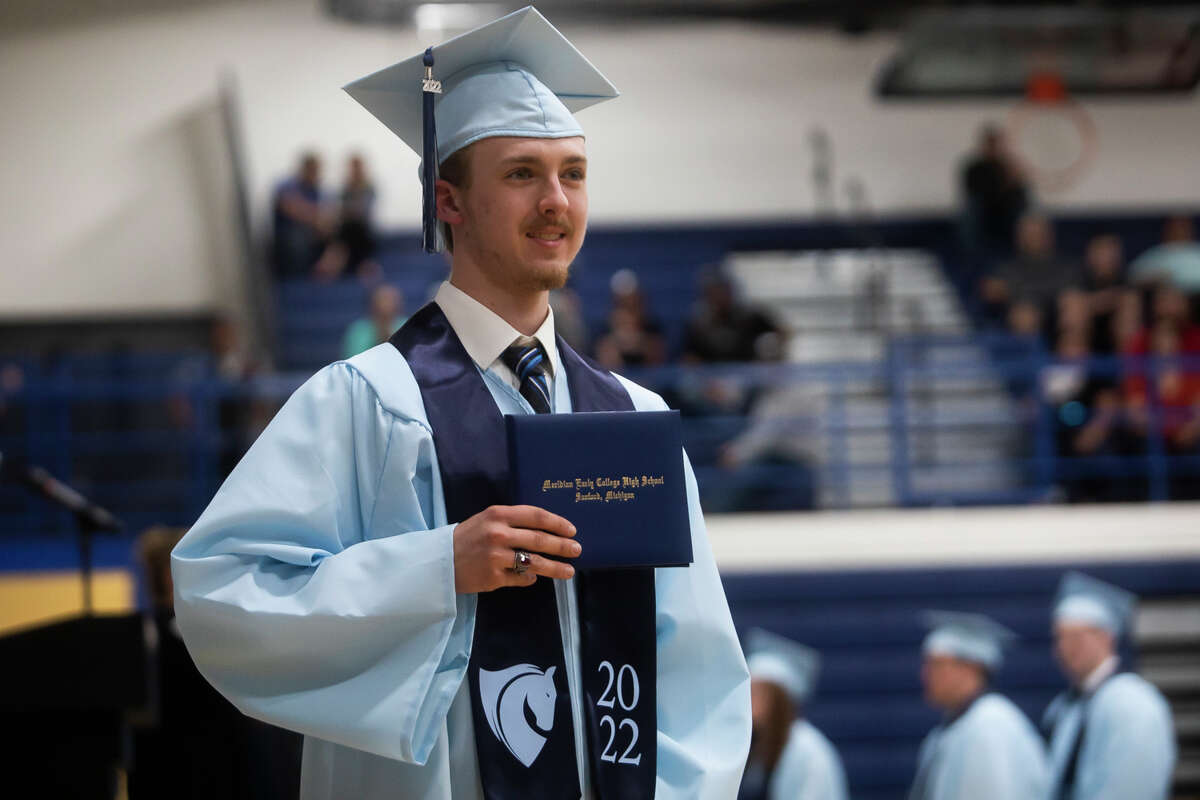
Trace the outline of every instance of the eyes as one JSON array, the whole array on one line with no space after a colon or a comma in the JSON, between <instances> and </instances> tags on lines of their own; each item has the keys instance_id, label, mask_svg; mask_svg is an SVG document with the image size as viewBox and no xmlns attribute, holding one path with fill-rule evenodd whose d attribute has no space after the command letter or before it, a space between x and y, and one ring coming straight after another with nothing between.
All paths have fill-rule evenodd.
<instances>
[{"instance_id":1,"label":"eyes","mask_svg":"<svg viewBox=\"0 0 1200 800\"><path fill-rule=\"evenodd\" d=\"M531 180L536 177L536 173L532 168L525 166L521 166L512 169L505 174L505 179L511 181L517 182ZM577 166L572 166L563 171L560 175L560 180L569 183L580 183L586 180L586 171L583 167Z\"/></svg>"}]
</instances>

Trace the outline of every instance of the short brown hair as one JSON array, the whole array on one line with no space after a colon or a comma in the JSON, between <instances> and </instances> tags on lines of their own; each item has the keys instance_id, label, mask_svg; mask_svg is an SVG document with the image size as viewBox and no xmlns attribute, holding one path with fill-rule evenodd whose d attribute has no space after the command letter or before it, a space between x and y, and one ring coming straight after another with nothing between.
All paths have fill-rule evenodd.
<instances>
[{"instance_id":1,"label":"short brown hair","mask_svg":"<svg viewBox=\"0 0 1200 800\"><path fill-rule=\"evenodd\" d=\"M438 177L461 189L469 188L470 180L469 159L468 154L472 146L468 145L452 154L439 166ZM438 225L445 243L448 252L453 253L453 240L451 228L447 223L439 221Z\"/></svg>"},{"instance_id":2,"label":"short brown hair","mask_svg":"<svg viewBox=\"0 0 1200 800\"><path fill-rule=\"evenodd\" d=\"M773 772L781 757L788 740L792 723L795 717L795 708L791 699L786 690L778 684L768 681L762 681L769 697L770 711L765 720L762 729L755 732L749 757L764 766L768 774Z\"/></svg>"}]
</instances>

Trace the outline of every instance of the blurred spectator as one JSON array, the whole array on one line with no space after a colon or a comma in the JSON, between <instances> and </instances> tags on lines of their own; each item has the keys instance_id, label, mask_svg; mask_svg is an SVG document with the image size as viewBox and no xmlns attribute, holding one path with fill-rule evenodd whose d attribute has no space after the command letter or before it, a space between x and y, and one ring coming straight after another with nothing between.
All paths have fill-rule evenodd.
<instances>
[{"instance_id":1,"label":"blurred spectator","mask_svg":"<svg viewBox=\"0 0 1200 800\"><path fill-rule=\"evenodd\" d=\"M217 437L217 472L222 479L229 474L264 426L259 422L263 414L274 415L274 403L256 398L244 390L245 382L263 369L253 359L244 343L239 326L233 318L218 313L210 323L208 350L200 356L182 360L170 377L177 388L170 396L167 404L172 426L179 430L194 431L201 425L215 425Z\"/></svg>"},{"instance_id":2,"label":"blurred spectator","mask_svg":"<svg viewBox=\"0 0 1200 800\"><path fill-rule=\"evenodd\" d=\"M1123 353L1133 353L1142 330L1143 324L1143 303L1140 295L1134 290L1121 296L1114 314L1112 322L1112 335L1116 352Z\"/></svg>"},{"instance_id":3,"label":"blurred spectator","mask_svg":"<svg viewBox=\"0 0 1200 800\"><path fill-rule=\"evenodd\" d=\"M250 378L265 370L251 356L235 320L225 316L219 316L213 320L210 336L210 355L215 376L223 383L217 406L217 422L220 433L220 444L218 454L218 471L222 479L230 473L278 408L277 400L259 397L242 389Z\"/></svg>"},{"instance_id":4,"label":"blurred spectator","mask_svg":"<svg viewBox=\"0 0 1200 800\"><path fill-rule=\"evenodd\" d=\"M153 640L154 673L158 682L154 718L134 727L131 767L128 776L128 796L130 800L170 798L174 800L229 798L235 800L295 798L298 794L301 739L297 734L286 732L245 717L204 679L192 662L175 621L169 553L186 531L157 525L145 531L137 540L136 553L148 594L155 633Z\"/></svg>"},{"instance_id":5,"label":"blurred spectator","mask_svg":"<svg viewBox=\"0 0 1200 800\"><path fill-rule=\"evenodd\" d=\"M1129 416L1136 430L1143 435L1148 435L1154 420L1153 409L1157 409L1160 416L1160 428L1167 450L1174 453L1192 453L1200 441L1200 375L1193 365L1182 363L1182 336L1179 327L1165 316L1156 322L1150 333L1149 354L1154 358L1142 369L1135 369L1124 385Z\"/></svg>"},{"instance_id":6,"label":"blurred spectator","mask_svg":"<svg viewBox=\"0 0 1200 800\"><path fill-rule=\"evenodd\" d=\"M1059 332L1056 349L1057 363L1046 368L1041 375L1042 396L1054 411L1057 453L1061 457L1072 458L1119 454L1122 443L1122 418L1119 395L1113 378L1095 374L1089 369L1090 339L1087 327L1070 323ZM1120 479L1105 475L1093 465L1081 471L1069 469L1061 481L1070 502L1098 502L1122 499Z\"/></svg>"},{"instance_id":7,"label":"blurred spectator","mask_svg":"<svg viewBox=\"0 0 1200 800\"><path fill-rule=\"evenodd\" d=\"M1135 282L1167 281L1179 289L1190 294L1200 292L1200 243L1196 242L1193 221L1189 216L1180 215L1169 218L1164 225L1162 244L1153 247L1138 257L1131 265L1130 272Z\"/></svg>"},{"instance_id":8,"label":"blurred spectator","mask_svg":"<svg viewBox=\"0 0 1200 800\"><path fill-rule=\"evenodd\" d=\"M725 276L713 270L702 279L702 295L687 324L683 352L684 361L692 363L749 362L759 360L759 338L769 334L780 336L783 332L765 312L742 304L736 300L733 283Z\"/></svg>"},{"instance_id":9,"label":"blurred spectator","mask_svg":"<svg viewBox=\"0 0 1200 800\"><path fill-rule=\"evenodd\" d=\"M368 176L362 156L354 155L348 161L346 178L341 194L337 227L332 240L315 265L314 272L319 279L334 279L348 269L364 280L372 282L378 279L382 271L380 266L374 259L377 247L373 221L373 213L376 191Z\"/></svg>"},{"instance_id":10,"label":"blurred spectator","mask_svg":"<svg viewBox=\"0 0 1200 800\"><path fill-rule=\"evenodd\" d=\"M209 341L210 353L216 375L226 380L241 381L258 370L245 346L237 323L229 316L217 315L211 324Z\"/></svg>"},{"instance_id":11,"label":"blurred spectator","mask_svg":"<svg viewBox=\"0 0 1200 800\"><path fill-rule=\"evenodd\" d=\"M1115 334L1115 325L1118 307L1130 297L1136 298L1136 293L1125 284L1122 242L1116 235L1107 234L1092 237L1085 248L1084 269L1080 288L1085 295L1091 318L1091 349L1098 354L1112 354L1118 350Z\"/></svg>"},{"instance_id":12,"label":"blurred spectator","mask_svg":"<svg viewBox=\"0 0 1200 800\"><path fill-rule=\"evenodd\" d=\"M728 490L718 490L722 498L707 490L705 508L715 511L805 509L816 507L818 466L823 454L822 419L826 411L827 397L823 387L804 382L782 370L773 374L751 403L745 429L719 447L718 463L727 473ZM759 340L764 360L782 361L785 343L778 334L768 334Z\"/></svg>"},{"instance_id":13,"label":"blurred spectator","mask_svg":"<svg viewBox=\"0 0 1200 800\"><path fill-rule=\"evenodd\" d=\"M350 358L388 340L408 319L404 314L404 296L398 288L387 284L376 287L371 293L368 302L367 316L352 322L348 327L343 338L343 358Z\"/></svg>"},{"instance_id":14,"label":"blurred spectator","mask_svg":"<svg viewBox=\"0 0 1200 800\"><path fill-rule=\"evenodd\" d=\"M210 322L207 351L182 359L171 373L171 380L184 387L203 381L214 379L229 384L238 384L259 371L259 366L252 358L243 342L239 326L233 318L217 313ZM195 424L194 413L186 395L181 393L172 398L171 420L176 427L187 428Z\"/></svg>"},{"instance_id":15,"label":"blurred spectator","mask_svg":"<svg viewBox=\"0 0 1200 800\"><path fill-rule=\"evenodd\" d=\"M1018 336L1040 337L1043 331L1043 325L1044 315L1040 306L1029 302L1018 302L1007 309L1007 324L1010 331Z\"/></svg>"},{"instance_id":16,"label":"blurred spectator","mask_svg":"<svg viewBox=\"0 0 1200 800\"><path fill-rule=\"evenodd\" d=\"M332 227L322 210L322 198L320 189L321 161L315 153L307 152L302 155L296 174L280 183L275 190L273 200L274 239L273 244L274 266L277 277L289 278L308 275L319 256Z\"/></svg>"},{"instance_id":17,"label":"blurred spectator","mask_svg":"<svg viewBox=\"0 0 1200 800\"><path fill-rule=\"evenodd\" d=\"M1009 295L1007 285L993 274L983 276L979 283L980 316L982 325L986 329L999 330L1008 330L1012 329L1009 318L1010 314ZM1037 325L1040 332L1040 315L1038 315Z\"/></svg>"},{"instance_id":18,"label":"blurred spectator","mask_svg":"<svg viewBox=\"0 0 1200 800\"><path fill-rule=\"evenodd\" d=\"M1006 135L996 124L988 124L980 132L977 151L966 160L960 171L960 188L963 204L963 235L969 251L976 259L985 263L1011 254L1016 223L1029 207L1029 192L1023 171L1008 147Z\"/></svg>"},{"instance_id":19,"label":"blurred spectator","mask_svg":"<svg viewBox=\"0 0 1200 800\"><path fill-rule=\"evenodd\" d=\"M608 369L659 365L666 362L666 344L661 327L647 312L645 298L641 290L635 273L626 268L615 273L610 282L612 306L609 317L607 331L596 343L595 352L597 360Z\"/></svg>"},{"instance_id":20,"label":"blurred spectator","mask_svg":"<svg viewBox=\"0 0 1200 800\"><path fill-rule=\"evenodd\" d=\"M1200 328L1191 321L1188 297L1179 289L1169 284L1161 284L1151 292L1149 322L1123 341L1122 352L1129 355L1144 355L1152 350L1152 330L1161 325L1165 325L1174 328L1179 338L1179 351L1190 354L1200 353Z\"/></svg>"},{"instance_id":21,"label":"blurred spectator","mask_svg":"<svg viewBox=\"0 0 1200 800\"><path fill-rule=\"evenodd\" d=\"M712 270L705 273L701 280L702 294L686 326L682 359L687 364L743 362L778 359L780 347L786 342L786 335L765 312L742 305L736 301L732 282L718 271ZM675 385L665 390L668 403L687 416L744 415L755 397L753 391L738 374L718 375L684 374Z\"/></svg>"},{"instance_id":22,"label":"blurred spectator","mask_svg":"<svg viewBox=\"0 0 1200 800\"><path fill-rule=\"evenodd\" d=\"M1092 312L1090 298L1087 292L1075 288L1066 290L1059 295L1055 304L1055 329L1060 333L1068 330L1077 331L1086 337L1090 335L1094 319Z\"/></svg>"},{"instance_id":23,"label":"blurred spectator","mask_svg":"<svg viewBox=\"0 0 1200 800\"><path fill-rule=\"evenodd\" d=\"M1052 302L1062 291L1081 282L1076 266L1056 255L1053 227L1047 218L1037 215L1025 215L1018 223L1016 240L1017 252L1014 258L1004 263L991 275L984 278L980 288L985 302L1006 309L1010 329L1018 333L1032 333L1034 325L1041 326Z\"/></svg>"},{"instance_id":24,"label":"blurred spectator","mask_svg":"<svg viewBox=\"0 0 1200 800\"><path fill-rule=\"evenodd\" d=\"M588 329L582 313L582 302L577 292L573 288L566 287L550 292L550 306L554 316L555 331L578 353L589 353L589 338Z\"/></svg>"}]
</instances>

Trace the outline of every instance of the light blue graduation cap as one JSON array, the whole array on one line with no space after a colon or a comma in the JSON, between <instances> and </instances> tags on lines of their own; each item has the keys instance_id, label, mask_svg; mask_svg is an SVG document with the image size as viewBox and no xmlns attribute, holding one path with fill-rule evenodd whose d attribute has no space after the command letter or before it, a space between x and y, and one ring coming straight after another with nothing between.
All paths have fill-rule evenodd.
<instances>
[{"instance_id":1,"label":"light blue graduation cap","mask_svg":"<svg viewBox=\"0 0 1200 800\"><path fill-rule=\"evenodd\" d=\"M619 95L615 87L558 31L531 5L347 85L345 90L422 157L421 176L424 192L423 220L426 251L437 252L436 219L433 197L438 166L454 153L479 140L498 136L559 138L584 135L572 113Z\"/></svg>"},{"instance_id":2,"label":"light blue graduation cap","mask_svg":"<svg viewBox=\"0 0 1200 800\"><path fill-rule=\"evenodd\" d=\"M749 631L746 636L747 663L752 679L768 681L784 688L794 704L805 702L813 693L820 667L820 656L815 650L768 631L756 628Z\"/></svg>"},{"instance_id":3,"label":"light blue graduation cap","mask_svg":"<svg viewBox=\"0 0 1200 800\"><path fill-rule=\"evenodd\" d=\"M930 630L923 643L922 650L923 655L944 655L958 658L981 665L994 672L1002 665L1004 649L1017 638L1015 633L984 615L949 611L927 611L924 616L926 625Z\"/></svg>"},{"instance_id":4,"label":"light blue graduation cap","mask_svg":"<svg viewBox=\"0 0 1200 800\"><path fill-rule=\"evenodd\" d=\"M1059 586L1053 615L1055 621L1079 623L1100 628L1118 637L1128 624L1136 605L1136 595L1121 588L1073 570L1064 575Z\"/></svg>"}]
</instances>

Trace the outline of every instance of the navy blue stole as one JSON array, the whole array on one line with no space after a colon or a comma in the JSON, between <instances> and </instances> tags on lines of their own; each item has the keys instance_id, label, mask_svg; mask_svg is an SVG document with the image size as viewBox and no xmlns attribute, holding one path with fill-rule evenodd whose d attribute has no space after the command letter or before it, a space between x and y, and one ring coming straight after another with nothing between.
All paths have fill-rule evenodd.
<instances>
[{"instance_id":1,"label":"navy blue stole","mask_svg":"<svg viewBox=\"0 0 1200 800\"><path fill-rule=\"evenodd\" d=\"M774 771L769 772L759 761L748 761L743 773L736 800L768 800L768 791L771 777Z\"/></svg>"},{"instance_id":2,"label":"navy blue stole","mask_svg":"<svg viewBox=\"0 0 1200 800\"><path fill-rule=\"evenodd\" d=\"M530 587L509 587L479 594L471 658L468 668L477 754L486 799L579 798L572 703L553 581L542 577ZM584 717L592 788L599 800L635 800L654 797L656 774L656 643L654 570L650 569L578 571L576 577ZM437 453L449 521L461 522L492 505L508 505L510 496L505 427L501 413L478 370L439 307L431 302L415 314L390 340L407 361L418 383ZM586 362L559 337L556 342L569 386L574 411L633 411L632 399L614 376Z\"/></svg>"}]
</instances>

